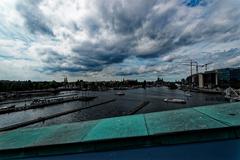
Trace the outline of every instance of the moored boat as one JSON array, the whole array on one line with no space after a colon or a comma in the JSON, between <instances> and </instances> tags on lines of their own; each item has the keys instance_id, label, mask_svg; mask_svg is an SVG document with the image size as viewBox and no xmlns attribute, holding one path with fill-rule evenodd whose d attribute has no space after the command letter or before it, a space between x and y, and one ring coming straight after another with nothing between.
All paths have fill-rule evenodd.
<instances>
[{"instance_id":1,"label":"moored boat","mask_svg":"<svg viewBox=\"0 0 240 160\"><path fill-rule=\"evenodd\" d=\"M187 97L191 97L192 96L190 92L186 92L184 95Z\"/></svg>"},{"instance_id":2,"label":"moored boat","mask_svg":"<svg viewBox=\"0 0 240 160\"><path fill-rule=\"evenodd\" d=\"M0 113L4 113L10 110L14 110L16 106L17 105L12 105L10 106L1 107L0 109Z\"/></svg>"},{"instance_id":3,"label":"moored boat","mask_svg":"<svg viewBox=\"0 0 240 160\"><path fill-rule=\"evenodd\" d=\"M117 92L114 94L120 96L125 95L125 93L120 91L118 92Z\"/></svg>"},{"instance_id":4,"label":"moored boat","mask_svg":"<svg viewBox=\"0 0 240 160\"><path fill-rule=\"evenodd\" d=\"M186 104L186 101L182 99L170 98L166 98L165 97L164 102L171 103L175 103Z\"/></svg>"},{"instance_id":5,"label":"moored boat","mask_svg":"<svg viewBox=\"0 0 240 160\"><path fill-rule=\"evenodd\" d=\"M168 88L173 90L178 88L178 86L174 83L170 83L169 85L168 83Z\"/></svg>"}]
</instances>

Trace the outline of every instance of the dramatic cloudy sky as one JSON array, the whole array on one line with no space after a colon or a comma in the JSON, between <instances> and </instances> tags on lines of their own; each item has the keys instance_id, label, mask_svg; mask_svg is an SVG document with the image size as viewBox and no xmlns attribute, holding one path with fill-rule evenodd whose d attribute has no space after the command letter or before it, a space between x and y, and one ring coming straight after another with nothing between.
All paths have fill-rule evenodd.
<instances>
[{"instance_id":1,"label":"dramatic cloudy sky","mask_svg":"<svg viewBox=\"0 0 240 160\"><path fill-rule=\"evenodd\" d=\"M240 0L1 0L0 7L0 79L21 80L62 80L62 75L68 75L70 80L75 80L79 79L88 80L132 79L149 80L155 79L159 76L169 80L174 80L183 78L189 74L189 67L181 64L193 59L201 64L212 62L208 69L214 69L222 67L240 67Z\"/></svg>"}]
</instances>

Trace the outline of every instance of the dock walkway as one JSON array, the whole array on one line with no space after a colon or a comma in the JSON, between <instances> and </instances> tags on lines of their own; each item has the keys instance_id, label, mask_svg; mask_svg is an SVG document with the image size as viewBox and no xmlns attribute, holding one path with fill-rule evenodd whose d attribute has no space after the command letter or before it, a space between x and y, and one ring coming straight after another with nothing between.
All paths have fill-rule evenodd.
<instances>
[{"instance_id":1,"label":"dock walkway","mask_svg":"<svg viewBox=\"0 0 240 160\"><path fill-rule=\"evenodd\" d=\"M4 109L0 109L0 114L12 113L13 112L23 111L31 109L42 108L42 107L54 105L68 102L75 101L89 101L94 99L97 97L91 96L92 97L82 96L74 96L72 97L64 98L50 99L46 99L42 102L37 103L24 106L18 107L11 107Z\"/></svg>"},{"instance_id":2,"label":"dock walkway","mask_svg":"<svg viewBox=\"0 0 240 160\"><path fill-rule=\"evenodd\" d=\"M14 103L25 102L32 101L33 99L34 98L30 98L26 99L22 99L16 100L11 100L0 102L0 105L10 104ZM37 97L35 98L43 98L47 99L54 98L62 98L63 97L76 96L80 94L70 94L68 95L61 95L51 96Z\"/></svg>"}]
</instances>

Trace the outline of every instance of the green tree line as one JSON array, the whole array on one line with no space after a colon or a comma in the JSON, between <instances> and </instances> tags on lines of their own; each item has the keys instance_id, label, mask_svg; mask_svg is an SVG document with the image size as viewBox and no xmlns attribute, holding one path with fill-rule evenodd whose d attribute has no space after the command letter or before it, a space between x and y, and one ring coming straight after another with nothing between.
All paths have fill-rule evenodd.
<instances>
[{"instance_id":1,"label":"green tree line","mask_svg":"<svg viewBox=\"0 0 240 160\"><path fill-rule=\"evenodd\" d=\"M33 90L47 89L52 88L56 88L62 86L62 83L61 83L54 81L49 81L37 82L33 82L29 80L27 81L15 81L1 80L0 83L0 92L18 91Z\"/></svg>"}]
</instances>

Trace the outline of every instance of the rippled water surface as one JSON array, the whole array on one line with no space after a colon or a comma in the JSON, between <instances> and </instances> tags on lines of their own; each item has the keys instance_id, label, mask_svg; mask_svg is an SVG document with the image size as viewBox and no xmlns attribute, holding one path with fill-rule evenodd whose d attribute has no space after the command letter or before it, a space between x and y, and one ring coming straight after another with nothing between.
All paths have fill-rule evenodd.
<instances>
[{"instance_id":1,"label":"rippled water surface","mask_svg":"<svg viewBox=\"0 0 240 160\"><path fill-rule=\"evenodd\" d=\"M60 104L51 106L47 106L43 108L36 109L0 115L0 126L2 127L21 122L34 119L36 118L54 114L73 109L85 107L94 104L108 100L112 99L116 99L116 101L103 105L81 111L62 116L29 126L27 127L45 126L54 124L67 123L89 120L98 119L108 117L112 117L125 115L128 112L144 101L149 101L150 103L135 114L137 114L167 110L204 105L212 104L225 103L223 95L218 95L199 93L190 93L193 95L191 97L187 97L183 91L179 90L170 90L164 86L159 88L153 88L141 89L143 88L122 91L126 94L123 96L118 96L114 94L118 91L113 90L101 92L90 92L90 91L82 93L81 91L72 91L71 94L76 93L82 95L98 96L97 98L90 102L83 102L77 101ZM188 102L185 104L180 104L166 103L162 100L165 98L179 98L184 99ZM21 102L16 104L18 106L24 105L25 102ZM70 94L65 92L59 94Z\"/></svg>"}]
</instances>

